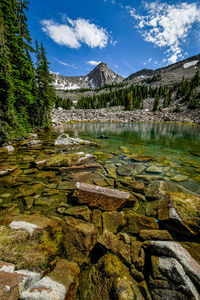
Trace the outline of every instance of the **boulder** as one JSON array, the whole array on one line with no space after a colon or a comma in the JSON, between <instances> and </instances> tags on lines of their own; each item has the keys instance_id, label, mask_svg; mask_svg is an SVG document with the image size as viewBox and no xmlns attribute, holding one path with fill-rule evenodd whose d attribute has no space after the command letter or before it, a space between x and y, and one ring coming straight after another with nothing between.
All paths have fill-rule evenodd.
<instances>
[{"instance_id":1,"label":"boulder","mask_svg":"<svg viewBox=\"0 0 200 300\"><path fill-rule=\"evenodd\" d=\"M130 247L130 245L126 244L121 240L120 240L112 233L107 230L104 230L102 235L98 238L97 243L104 247L108 250L116 254L122 258L126 263L131 264Z\"/></svg>"},{"instance_id":2,"label":"boulder","mask_svg":"<svg viewBox=\"0 0 200 300\"><path fill-rule=\"evenodd\" d=\"M87 204L89 207L94 208L99 208L103 210L112 211L118 210L124 206L127 202L131 200L131 195L127 192L120 191L94 185L92 185L78 182L77 181L76 186L77 192L76 190L75 195L78 199L78 203L81 204Z\"/></svg>"},{"instance_id":3,"label":"boulder","mask_svg":"<svg viewBox=\"0 0 200 300\"><path fill-rule=\"evenodd\" d=\"M195 195L181 192L174 192L168 194L168 199L163 199L159 201L158 210L158 219L167 226L178 232L185 234L194 235L196 230L196 234L200 229L198 219L198 212L200 208L200 197Z\"/></svg>"},{"instance_id":4,"label":"boulder","mask_svg":"<svg viewBox=\"0 0 200 300\"><path fill-rule=\"evenodd\" d=\"M139 234L140 232L140 230L147 229L152 230L157 229L155 230L159 229L159 226L155 218L147 217L142 215L138 215L133 213L130 213L126 215L127 225L127 232L131 234Z\"/></svg>"},{"instance_id":5,"label":"boulder","mask_svg":"<svg viewBox=\"0 0 200 300\"><path fill-rule=\"evenodd\" d=\"M131 165L121 165L123 166L119 166L117 169L117 174L120 176L130 176L132 173L133 169Z\"/></svg>"},{"instance_id":6,"label":"boulder","mask_svg":"<svg viewBox=\"0 0 200 300\"><path fill-rule=\"evenodd\" d=\"M161 174L162 173L162 169L156 166L152 166L148 167L145 171L148 173L155 174Z\"/></svg>"},{"instance_id":7,"label":"boulder","mask_svg":"<svg viewBox=\"0 0 200 300\"><path fill-rule=\"evenodd\" d=\"M171 257L177 260L182 266L187 276L191 278L192 281L194 281L197 287L200 288L200 266L191 256L178 242L166 241L152 241L150 244L150 249L153 254L161 256Z\"/></svg>"},{"instance_id":8,"label":"boulder","mask_svg":"<svg viewBox=\"0 0 200 300\"><path fill-rule=\"evenodd\" d=\"M149 184L146 190L146 192L145 194L147 199L152 200L160 200L167 197L166 196L166 195L171 192L178 192L182 191L182 187L180 187L173 183L162 181L160 181L156 180Z\"/></svg>"},{"instance_id":9,"label":"boulder","mask_svg":"<svg viewBox=\"0 0 200 300\"><path fill-rule=\"evenodd\" d=\"M152 276L149 281L150 290L152 295L152 298L156 300L159 299L186 299L184 300L191 299L199 299L199 295L197 290L190 278L187 275L183 267L175 258L169 257L161 257L151 256L152 270Z\"/></svg>"},{"instance_id":10,"label":"boulder","mask_svg":"<svg viewBox=\"0 0 200 300\"><path fill-rule=\"evenodd\" d=\"M139 235L142 240L167 240L165 241L169 240L173 240L172 236L171 236L167 230L147 230L143 229L145 230L140 230L140 231Z\"/></svg>"},{"instance_id":11,"label":"boulder","mask_svg":"<svg viewBox=\"0 0 200 300\"><path fill-rule=\"evenodd\" d=\"M90 145L91 143L91 142L84 140L83 140L79 138L72 138L68 136L70 135L66 134L63 134L61 135L55 140L54 145L57 146L64 146L81 145Z\"/></svg>"},{"instance_id":12,"label":"boulder","mask_svg":"<svg viewBox=\"0 0 200 300\"><path fill-rule=\"evenodd\" d=\"M85 262L88 263L89 261L89 254L97 240L97 237L98 231L96 226L92 224L79 219L74 218L69 216L64 218L64 226L63 224L64 232L64 241L63 239L65 249L67 254L67 257L71 260L80 264L80 265Z\"/></svg>"},{"instance_id":13,"label":"boulder","mask_svg":"<svg viewBox=\"0 0 200 300\"><path fill-rule=\"evenodd\" d=\"M107 230L115 234L121 230L126 224L126 221L125 216L123 212L118 212L112 211L114 212L105 212L102 214L103 220L103 229Z\"/></svg>"}]
</instances>

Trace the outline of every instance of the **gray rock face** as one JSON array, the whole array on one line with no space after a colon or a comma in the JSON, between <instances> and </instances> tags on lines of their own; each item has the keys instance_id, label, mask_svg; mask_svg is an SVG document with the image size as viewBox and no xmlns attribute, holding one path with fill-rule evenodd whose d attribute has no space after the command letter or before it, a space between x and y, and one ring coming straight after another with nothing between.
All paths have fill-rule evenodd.
<instances>
[{"instance_id":1,"label":"gray rock face","mask_svg":"<svg viewBox=\"0 0 200 300\"><path fill-rule=\"evenodd\" d=\"M186 300L189 299L198 300L199 296L198 292L195 286L192 281L186 273L183 267L175 258L167 257L162 257L152 256L151 260L152 264L152 273L149 282L151 292L153 300L164 299L182 299Z\"/></svg>"},{"instance_id":2,"label":"gray rock face","mask_svg":"<svg viewBox=\"0 0 200 300\"><path fill-rule=\"evenodd\" d=\"M88 75L84 76L76 76L70 77L61 75L53 74L54 83L53 84L56 90L70 90L81 89L81 88L85 89L89 88L93 89L97 89L106 85L118 84L118 83L122 82L124 78L111 70L108 67L105 63L101 63L95 67Z\"/></svg>"},{"instance_id":3,"label":"gray rock face","mask_svg":"<svg viewBox=\"0 0 200 300\"><path fill-rule=\"evenodd\" d=\"M199 288L200 286L200 266L190 255L180 244L176 242L158 241L152 241L151 244L151 251L157 255L161 256L165 256L175 258L182 266L185 272L195 283Z\"/></svg>"}]
</instances>

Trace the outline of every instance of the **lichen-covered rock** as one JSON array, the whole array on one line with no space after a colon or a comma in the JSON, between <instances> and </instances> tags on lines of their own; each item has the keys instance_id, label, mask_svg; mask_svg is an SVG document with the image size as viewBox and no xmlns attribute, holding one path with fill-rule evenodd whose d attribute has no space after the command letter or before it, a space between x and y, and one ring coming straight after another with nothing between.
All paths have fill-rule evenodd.
<instances>
[{"instance_id":1,"label":"lichen-covered rock","mask_svg":"<svg viewBox=\"0 0 200 300\"><path fill-rule=\"evenodd\" d=\"M75 195L78 199L78 203L81 204L87 204L89 207L94 208L99 208L103 210L112 211L118 210L124 206L127 202L131 200L131 196L128 192L124 192L94 185L93 185L77 182L76 187L77 191L76 191Z\"/></svg>"},{"instance_id":2,"label":"lichen-covered rock","mask_svg":"<svg viewBox=\"0 0 200 300\"><path fill-rule=\"evenodd\" d=\"M173 240L171 235L170 234L167 230L141 230L139 234L140 237L144 240Z\"/></svg>"},{"instance_id":3,"label":"lichen-covered rock","mask_svg":"<svg viewBox=\"0 0 200 300\"><path fill-rule=\"evenodd\" d=\"M98 231L96 226L92 224L82 220L74 218L69 216L64 218L64 241L63 239L65 249L67 254L67 257L71 260L80 264L80 265L85 262L88 263L89 261L89 254L97 240L97 237Z\"/></svg>"},{"instance_id":4,"label":"lichen-covered rock","mask_svg":"<svg viewBox=\"0 0 200 300\"><path fill-rule=\"evenodd\" d=\"M103 220L103 229L107 230L115 234L121 230L126 224L125 214L122 212L105 212L102 214Z\"/></svg>"},{"instance_id":5,"label":"lichen-covered rock","mask_svg":"<svg viewBox=\"0 0 200 300\"><path fill-rule=\"evenodd\" d=\"M127 229L128 233L135 234L139 234L140 230L147 229L152 230L157 229L155 230L159 229L159 225L158 224L154 218L148 217L142 215L138 215L133 213L130 213L126 215L127 225Z\"/></svg>"}]
</instances>

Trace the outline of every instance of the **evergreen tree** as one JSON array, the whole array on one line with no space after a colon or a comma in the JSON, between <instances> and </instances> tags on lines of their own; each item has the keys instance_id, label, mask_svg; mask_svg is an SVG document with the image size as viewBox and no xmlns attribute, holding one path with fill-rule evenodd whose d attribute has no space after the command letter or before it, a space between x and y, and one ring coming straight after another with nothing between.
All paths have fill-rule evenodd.
<instances>
[{"instance_id":1,"label":"evergreen tree","mask_svg":"<svg viewBox=\"0 0 200 300\"><path fill-rule=\"evenodd\" d=\"M52 76L49 71L49 64L47 60L46 53L42 42L40 48L37 41L36 42L36 51L37 61L36 66L37 64L36 73L36 79L38 90L37 100L34 104L35 108L35 121L38 126L47 127L49 127L51 123L50 120L50 112L52 107L55 102L56 98L55 92L52 86L53 79Z\"/></svg>"}]
</instances>

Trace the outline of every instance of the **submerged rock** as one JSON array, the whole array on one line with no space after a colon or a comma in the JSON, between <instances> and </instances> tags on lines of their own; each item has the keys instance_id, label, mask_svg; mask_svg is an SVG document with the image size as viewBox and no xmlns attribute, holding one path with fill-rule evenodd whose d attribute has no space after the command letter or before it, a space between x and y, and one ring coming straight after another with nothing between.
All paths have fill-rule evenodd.
<instances>
[{"instance_id":1,"label":"submerged rock","mask_svg":"<svg viewBox=\"0 0 200 300\"><path fill-rule=\"evenodd\" d=\"M105 212L102 214L103 222L103 229L106 230L107 230L115 234L121 230L126 225L126 221L125 216L123 212Z\"/></svg>"},{"instance_id":2,"label":"submerged rock","mask_svg":"<svg viewBox=\"0 0 200 300\"><path fill-rule=\"evenodd\" d=\"M104 167L108 174L108 177L110 177L114 179L117 179L116 166L113 164L106 164Z\"/></svg>"},{"instance_id":3,"label":"submerged rock","mask_svg":"<svg viewBox=\"0 0 200 300\"><path fill-rule=\"evenodd\" d=\"M156 166L151 166L147 168L146 171L148 173L157 174L161 174L162 173L162 169Z\"/></svg>"},{"instance_id":4,"label":"submerged rock","mask_svg":"<svg viewBox=\"0 0 200 300\"><path fill-rule=\"evenodd\" d=\"M170 178L172 181L178 182L182 182L187 180L188 178L188 177L184 175L179 174L177 175L176 175Z\"/></svg>"},{"instance_id":5,"label":"submerged rock","mask_svg":"<svg viewBox=\"0 0 200 300\"><path fill-rule=\"evenodd\" d=\"M76 206L74 207L70 207L72 208L65 209L64 214L76 217L77 218L82 219L88 222L90 222L91 211L90 210L87 206Z\"/></svg>"},{"instance_id":6,"label":"submerged rock","mask_svg":"<svg viewBox=\"0 0 200 300\"><path fill-rule=\"evenodd\" d=\"M89 141L83 140L79 138L73 138L69 137L69 135L67 134L63 134L59 136L55 141L54 145L57 146L65 146L80 145L80 144L83 145L89 145L92 143Z\"/></svg>"},{"instance_id":7,"label":"submerged rock","mask_svg":"<svg viewBox=\"0 0 200 300\"><path fill-rule=\"evenodd\" d=\"M114 210L118 210L124 206L127 202L131 200L131 196L128 192L124 192L103 187L87 184L78 182L77 181L76 186L77 192L76 190L75 195L78 199L78 203L81 204L86 204L90 207L95 208L99 208L103 210L113 211Z\"/></svg>"}]
</instances>

